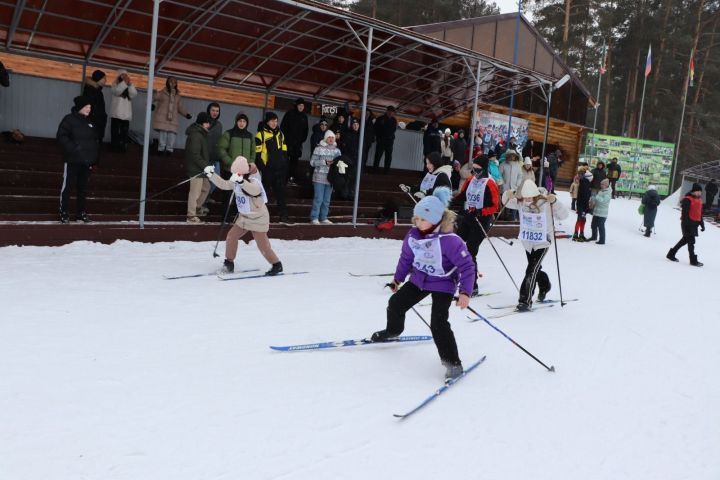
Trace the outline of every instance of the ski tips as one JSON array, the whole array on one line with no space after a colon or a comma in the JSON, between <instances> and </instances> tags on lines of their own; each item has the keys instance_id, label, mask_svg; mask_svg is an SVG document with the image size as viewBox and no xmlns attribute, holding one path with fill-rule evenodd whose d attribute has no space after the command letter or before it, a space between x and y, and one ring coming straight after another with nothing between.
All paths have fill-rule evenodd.
<instances>
[{"instance_id":1,"label":"ski tips","mask_svg":"<svg viewBox=\"0 0 720 480\"><path fill-rule=\"evenodd\" d=\"M554 366L552 366L549 368L549 372L553 372L554 373L556 371Z\"/></svg>"}]
</instances>

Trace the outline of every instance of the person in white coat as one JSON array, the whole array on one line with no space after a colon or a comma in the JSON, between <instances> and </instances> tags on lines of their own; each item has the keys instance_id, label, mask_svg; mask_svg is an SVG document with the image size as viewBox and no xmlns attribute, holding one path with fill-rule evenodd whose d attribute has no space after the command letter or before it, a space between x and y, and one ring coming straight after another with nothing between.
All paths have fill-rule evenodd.
<instances>
[{"instance_id":1,"label":"person in white coat","mask_svg":"<svg viewBox=\"0 0 720 480\"><path fill-rule=\"evenodd\" d=\"M126 70L121 69L117 72L118 76L112 84L111 88L112 92L111 109L111 148L115 151L125 153L128 140L129 125L132 118L132 101L138 93L130 78Z\"/></svg>"},{"instance_id":2,"label":"person in white coat","mask_svg":"<svg viewBox=\"0 0 720 480\"><path fill-rule=\"evenodd\" d=\"M532 299L536 284L539 284L538 301L543 302L551 288L551 284L548 275L542 271L542 262L554 238L554 219L562 220L568 217L569 212L565 206L557 200L556 195L546 193L545 189L540 190L531 180L526 180L518 191L507 189L503 195L503 202L506 208L519 211L520 217L520 224L519 237L525 249L528 262L524 278L521 284L517 310L522 311L529 311L532 306Z\"/></svg>"},{"instance_id":3,"label":"person in white coat","mask_svg":"<svg viewBox=\"0 0 720 480\"><path fill-rule=\"evenodd\" d=\"M500 166L500 169L503 180L503 194L510 190L515 191L521 187L523 178L522 169L517 152L509 149L505 155L506 159ZM518 217L517 211L511 209L512 219L517 219Z\"/></svg>"}]
</instances>

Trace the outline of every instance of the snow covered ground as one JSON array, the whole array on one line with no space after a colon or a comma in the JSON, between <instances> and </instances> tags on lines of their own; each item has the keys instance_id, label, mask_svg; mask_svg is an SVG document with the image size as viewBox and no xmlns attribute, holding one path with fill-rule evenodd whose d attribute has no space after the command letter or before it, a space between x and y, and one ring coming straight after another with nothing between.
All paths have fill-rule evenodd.
<instances>
[{"instance_id":1,"label":"snow covered ground","mask_svg":"<svg viewBox=\"0 0 720 480\"><path fill-rule=\"evenodd\" d=\"M279 353L267 346L365 337L385 326L386 278L353 278L347 274L393 272L401 242L347 238L273 243L287 271L310 271L305 275L226 282L210 277L168 281L161 275L208 272L219 265L211 256L214 243L141 244L121 241L109 246L82 242L58 248L8 247L0 250L0 477L7 480L224 479L623 479L720 479L720 364L718 294L720 229L710 224L696 246L703 268L689 267L686 250L679 252L680 263L670 263L663 256L680 237L679 212L664 204L658 213L657 234L648 240L638 230L637 200L616 200L611 203L606 246L558 240L564 297L581 301L495 320L497 326L557 371L551 374L483 322L472 323L455 307L450 317L465 365L486 354L488 361L415 416L400 422L391 415L409 410L442 384L443 371L433 344L375 345L313 352ZM517 293L488 243L480 249L481 290L502 293L472 301L474 308L489 314L485 304L515 303ZM519 241L513 247L493 241L518 282L526 261ZM254 246L241 246L237 267L267 268ZM427 334L427 327L410 312L405 334ZM554 285L550 298L559 297L554 253L544 263ZM573 217L560 227L572 232ZM417 307L428 319L430 307Z\"/></svg>"}]
</instances>

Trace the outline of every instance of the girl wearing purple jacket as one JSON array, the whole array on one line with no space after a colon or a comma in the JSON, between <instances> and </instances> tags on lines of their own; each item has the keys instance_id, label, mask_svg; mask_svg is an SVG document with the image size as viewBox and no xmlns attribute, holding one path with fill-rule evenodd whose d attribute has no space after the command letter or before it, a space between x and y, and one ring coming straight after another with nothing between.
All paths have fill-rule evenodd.
<instances>
[{"instance_id":1,"label":"girl wearing purple jacket","mask_svg":"<svg viewBox=\"0 0 720 480\"><path fill-rule=\"evenodd\" d=\"M415 205L413 221L415 225L405 237L393 281L388 285L394 293L387 304L387 328L374 333L371 338L373 342L381 342L398 336L404 331L405 313L427 296L432 294L431 331L442 363L446 368L446 381L461 375L463 371L454 335L448 320L450 307L455 293L459 288L458 306L463 309L468 306L476 273L475 266L463 240L454 233L455 213L445 209L451 193L447 187L440 187ZM411 280L400 287L409 273Z\"/></svg>"}]
</instances>

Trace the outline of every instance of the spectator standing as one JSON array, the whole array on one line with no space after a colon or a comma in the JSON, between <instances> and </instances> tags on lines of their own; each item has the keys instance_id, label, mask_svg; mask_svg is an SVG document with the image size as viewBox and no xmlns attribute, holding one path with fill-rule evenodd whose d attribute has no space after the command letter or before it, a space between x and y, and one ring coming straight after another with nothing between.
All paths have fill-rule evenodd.
<instances>
[{"instance_id":1,"label":"spectator standing","mask_svg":"<svg viewBox=\"0 0 720 480\"><path fill-rule=\"evenodd\" d=\"M441 142L441 157L444 163L448 165L452 163L453 159L453 150L452 145L453 141L451 129L446 128Z\"/></svg>"},{"instance_id":2,"label":"spectator standing","mask_svg":"<svg viewBox=\"0 0 720 480\"><path fill-rule=\"evenodd\" d=\"M126 70L121 69L117 71L118 76L113 82L111 88L112 93L111 108L111 149L117 152L125 153L129 142L128 135L130 122L132 119L132 100L136 97L137 93L136 87L132 83L130 78Z\"/></svg>"},{"instance_id":3,"label":"spectator standing","mask_svg":"<svg viewBox=\"0 0 720 480\"><path fill-rule=\"evenodd\" d=\"M549 173L551 178L554 186L556 184L557 176L559 169L563 162L563 153L561 149L557 148L554 152L548 155L547 159L549 163Z\"/></svg>"},{"instance_id":4,"label":"spectator standing","mask_svg":"<svg viewBox=\"0 0 720 480\"><path fill-rule=\"evenodd\" d=\"M342 152L342 154L352 161L353 169L358 166L359 151L360 127L360 120L353 117L351 120L351 128L345 132L345 133L342 137L342 141L339 147Z\"/></svg>"},{"instance_id":5,"label":"spectator standing","mask_svg":"<svg viewBox=\"0 0 720 480\"><path fill-rule=\"evenodd\" d=\"M571 210L576 212L576 205L578 193L579 184L580 180L580 175L585 172L582 172L578 168L578 174L575 175L569 189L569 193L571 197Z\"/></svg>"},{"instance_id":6,"label":"spectator standing","mask_svg":"<svg viewBox=\"0 0 720 480\"><path fill-rule=\"evenodd\" d=\"M604 161L598 161L596 167L592 170L593 178L591 184L591 188L593 195L597 194L601 188L601 181L607 178L607 174Z\"/></svg>"},{"instance_id":7,"label":"spectator standing","mask_svg":"<svg viewBox=\"0 0 720 480\"><path fill-rule=\"evenodd\" d=\"M458 162L463 165L468 161L467 154L468 146L467 142L465 138L465 133L463 129L460 129L456 132L458 137L454 139L452 143L453 160Z\"/></svg>"},{"instance_id":8,"label":"spectator standing","mask_svg":"<svg viewBox=\"0 0 720 480\"><path fill-rule=\"evenodd\" d=\"M366 121L364 135L362 164L360 169L358 169L358 174L360 174L367 164L370 149L372 145L376 140L374 123L375 119L371 110L366 108Z\"/></svg>"},{"instance_id":9,"label":"spectator standing","mask_svg":"<svg viewBox=\"0 0 720 480\"><path fill-rule=\"evenodd\" d=\"M675 246L671 248L665 258L675 262L679 261L675 256L680 248L687 245L689 254L690 265L701 267L704 265L698 259L694 249L695 243L695 239L698 235L698 227L703 231L705 231L704 221L702 215L702 188L698 183L694 183L691 189L681 201L681 229L683 235L681 239Z\"/></svg>"},{"instance_id":10,"label":"spectator standing","mask_svg":"<svg viewBox=\"0 0 720 480\"><path fill-rule=\"evenodd\" d=\"M438 120L433 117L426 129L423 138L423 155L426 156L431 152L441 152L441 141L443 137L443 133L438 124Z\"/></svg>"},{"instance_id":11,"label":"spectator standing","mask_svg":"<svg viewBox=\"0 0 720 480\"><path fill-rule=\"evenodd\" d=\"M536 174L533 167L533 161L529 156L524 159L522 171L521 185L527 180L531 180L534 184L536 181Z\"/></svg>"},{"instance_id":12,"label":"spectator standing","mask_svg":"<svg viewBox=\"0 0 720 480\"><path fill-rule=\"evenodd\" d=\"M86 212L86 191L92 167L98 162L99 146L94 125L89 118L92 107L92 99L85 96L74 97L74 106L69 114L62 119L57 131L56 138L62 151L64 164L63 183L61 189L60 212L60 223L70 223L68 212L70 191L74 183L76 190L76 219L86 223L91 222Z\"/></svg>"},{"instance_id":13,"label":"spectator standing","mask_svg":"<svg viewBox=\"0 0 720 480\"><path fill-rule=\"evenodd\" d=\"M709 183L706 185L705 190L706 197L705 208L708 210L712 210L713 202L714 204L714 199L718 191L718 187L715 181L715 179L711 179Z\"/></svg>"},{"instance_id":14,"label":"spectator standing","mask_svg":"<svg viewBox=\"0 0 720 480\"><path fill-rule=\"evenodd\" d=\"M200 112L197 116L196 122L190 125L186 130L186 141L184 155L185 159L186 173L190 179L190 183L187 204L187 223L202 223L201 217L207 214L207 209L202 207L209 193L210 183L206 177L199 177L210 164L210 158L208 140L208 132L211 122L210 115L205 112Z\"/></svg>"},{"instance_id":15,"label":"spectator standing","mask_svg":"<svg viewBox=\"0 0 720 480\"><path fill-rule=\"evenodd\" d=\"M107 116L104 96L102 90L106 83L106 74L100 70L95 70L91 76L86 78L83 90L83 96L87 97L91 102L91 111L88 118L93 125L99 143L102 143L107 123Z\"/></svg>"},{"instance_id":16,"label":"spectator standing","mask_svg":"<svg viewBox=\"0 0 720 480\"><path fill-rule=\"evenodd\" d=\"M392 161L392 156L397 125L397 121L395 117L395 108L392 106L388 106L385 113L375 121L376 149L373 167L376 172L378 170L381 158L384 156L384 174L388 174Z\"/></svg>"},{"instance_id":17,"label":"spectator standing","mask_svg":"<svg viewBox=\"0 0 720 480\"><path fill-rule=\"evenodd\" d=\"M500 167L500 164L496 154L492 151L487 154L488 160L488 170L490 175L493 179L498 187L502 191L504 183Z\"/></svg>"},{"instance_id":18,"label":"spectator standing","mask_svg":"<svg viewBox=\"0 0 720 480\"><path fill-rule=\"evenodd\" d=\"M311 136L311 141L310 145L312 153L315 149L324 138L325 133L329 127L329 123L325 117L321 117L320 121L315 125L313 127L313 133Z\"/></svg>"},{"instance_id":19,"label":"spectator standing","mask_svg":"<svg viewBox=\"0 0 720 480\"><path fill-rule=\"evenodd\" d=\"M272 189L278 206L281 222L288 222L286 199L285 195L287 167L287 147L283 133L279 127L278 116L273 112L267 112L264 121L255 137L256 149L256 158L255 163L262 175L262 181L266 191Z\"/></svg>"},{"instance_id":20,"label":"spectator standing","mask_svg":"<svg viewBox=\"0 0 720 480\"><path fill-rule=\"evenodd\" d=\"M519 161L519 157L516 151L512 150L508 150L505 155L506 159L500 166L501 172L503 179L503 192L510 190L516 191L522 184L522 168ZM518 219L518 213L517 209L510 209L510 215L512 219Z\"/></svg>"},{"instance_id":21,"label":"spectator standing","mask_svg":"<svg viewBox=\"0 0 720 480\"><path fill-rule=\"evenodd\" d=\"M643 220L645 229L644 236L646 237L650 237L654 227L654 223L657 213L657 209L660 203L660 198L654 185L650 185L641 200L641 204L644 205Z\"/></svg>"},{"instance_id":22,"label":"spectator standing","mask_svg":"<svg viewBox=\"0 0 720 480\"><path fill-rule=\"evenodd\" d=\"M312 180L314 189L314 195L310 219L312 224L332 224L328 217L330 202L333 189L327 177L330 167L338 156L342 155L339 149L335 144L335 140L336 136L334 130L327 130L323 140L315 149L311 158L311 164L314 168Z\"/></svg>"},{"instance_id":23,"label":"spectator standing","mask_svg":"<svg viewBox=\"0 0 720 480\"><path fill-rule=\"evenodd\" d=\"M617 158L616 157L611 160L607 167L608 172L608 176L612 189L612 199L616 198L616 184L618 180L621 176L622 170Z\"/></svg>"},{"instance_id":24,"label":"spectator standing","mask_svg":"<svg viewBox=\"0 0 720 480\"><path fill-rule=\"evenodd\" d=\"M174 146L179 126L178 118L178 114L185 116L188 120L193 116L186 110L183 104L176 77L168 77L165 88L158 93L153 92L153 107L152 128L158 132L158 154L170 156L174 150Z\"/></svg>"},{"instance_id":25,"label":"spectator standing","mask_svg":"<svg viewBox=\"0 0 720 480\"><path fill-rule=\"evenodd\" d=\"M223 133L218 143L218 154L220 159L221 167L219 171L213 170L226 180L232 175L231 168L234 159L240 156L244 158L252 165L254 165L255 155L255 141L253 136L247 128L249 124L249 120L246 114L240 112L236 115L234 127ZM232 195L231 190L222 189L226 191L223 204L223 212L227 211L228 205Z\"/></svg>"},{"instance_id":26,"label":"spectator standing","mask_svg":"<svg viewBox=\"0 0 720 480\"><path fill-rule=\"evenodd\" d=\"M2 62L1 60L0 62L0 85L3 87L8 87L10 86L10 82L9 75L8 71Z\"/></svg>"},{"instance_id":27,"label":"spectator standing","mask_svg":"<svg viewBox=\"0 0 720 480\"><path fill-rule=\"evenodd\" d=\"M309 130L307 113L305 111L306 105L303 98L297 98L293 109L285 113L282 120L280 128L284 134L288 150L288 184L292 186L296 185L297 171L298 162L302 154L303 143L307 140Z\"/></svg>"},{"instance_id":28,"label":"spectator standing","mask_svg":"<svg viewBox=\"0 0 720 480\"><path fill-rule=\"evenodd\" d=\"M218 102L212 102L207 106L206 111L210 118L210 126L207 137L210 160L210 164L214 166L216 171L220 171L221 167L220 163L220 153L218 147L219 141L223 134L223 126L220 120L221 108ZM212 194L216 188L214 184L210 182L210 194Z\"/></svg>"},{"instance_id":29,"label":"spectator standing","mask_svg":"<svg viewBox=\"0 0 720 480\"><path fill-rule=\"evenodd\" d=\"M585 242L587 239L584 234L584 229L586 222L586 216L590 209L591 190L590 185L594 175L585 167L581 167L582 172L579 176L578 194L577 195L576 207L577 217L572 240L573 241Z\"/></svg>"},{"instance_id":30,"label":"spectator standing","mask_svg":"<svg viewBox=\"0 0 720 480\"><path fill-rule=\"evenodd\" d=\"M593 217L591 223L591 236L589 241L596 241L596 244L605 244L605 225L609 210L609 206L612 196L609 179L605 178L600 183L600 189L594 198Z\"/></svg>"}]
</instances>

